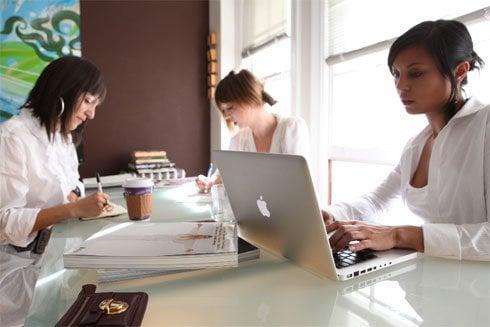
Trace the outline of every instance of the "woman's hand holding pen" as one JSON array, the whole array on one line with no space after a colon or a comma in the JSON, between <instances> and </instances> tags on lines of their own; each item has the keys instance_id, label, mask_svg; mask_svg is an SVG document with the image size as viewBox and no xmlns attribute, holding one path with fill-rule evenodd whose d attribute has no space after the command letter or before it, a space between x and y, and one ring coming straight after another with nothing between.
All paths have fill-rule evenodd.
<instances>
[{"instance_id":1,"label":"woman's hand holding pen","mask_svg":"<svg viewBox=\"0 0 490 327\"><path fill-rule=\"evenodd\" d=\"M104 208L107 204L110 198L108 194L100 192L96 192L73 203L71 203L73 212L73 216L78 217L94 217L99 215L104 212Z\"/></svg>"},{"instance_id":2,"label":"woman's hand holding pen","mask_svg":"<svg viewBox=\"0 0 490 327\"><path fill-rule=\"evenodd\" d=\"M211 177L207 177L203 175L199 175L196 179L196 184L198 188L200 193L208 193L213 184Z\"/></svg>"},{"instance_id":3,"label":"woman's hand holding pen","mask_svg":"<svg viewBox=\"0 0 490 327\"><path fill-rule=\"evenodd\" d=\"M222 180L220 175L216 173L211 176L212 177L207 177L203 175L199 175L196 179L196 185L198 188L200 193L208 193L211 188L214 184L222 184Z\"/></svg>"},{"instance_id":4,"label":"woman's hand holding pen","mask_svg":"<svg viewBox=\"0 0 490 327\"><path fill-rule=\"evenodd\" d=\"M210 163L209 166L207 173L207 176L201 175L199 175L196 179L196 185L198 188L200 193L208 193L210 189L214 183L215 176L216 174L213 175L213 163Z\"/></svg>"}]
</instances>

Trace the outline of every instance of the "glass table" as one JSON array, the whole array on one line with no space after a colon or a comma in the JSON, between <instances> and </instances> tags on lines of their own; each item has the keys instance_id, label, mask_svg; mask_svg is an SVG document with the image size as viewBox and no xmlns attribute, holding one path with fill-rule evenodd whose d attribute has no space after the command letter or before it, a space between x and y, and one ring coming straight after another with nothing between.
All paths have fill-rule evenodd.
<instances>
[{"instance_id":1,"label":"glass table","mask_svg":"<svg viewBox=\"0 0 490 327\"><path fill-rule=\"evenodd\" d=\"M269 325L398 326L439 325L449 326L488 325L490 321L490 263L458 261L420 256L417 259L346 282L339 282L320 278L305 271L291 262L262 251L259 260L241 263L238 268L194 271L100 284L96 291L143 291L149 293L149 302L142 326L179 325ZM33 297L25 326L53 326L73 302L84 284L90 283L97 284L97 273L92 270L64 270L62 258L63 253L109 223L127 221L127 215L114 218L89 221L69 221L55 226L33 293ZM210 205L204 201L178 198L185 192L185 186L157 189L154 194L154 213L151 221L177 221L210 219ZM114 202L123 204L124 200L120 189L108 190Z\"/></svg>"}]
</instances>

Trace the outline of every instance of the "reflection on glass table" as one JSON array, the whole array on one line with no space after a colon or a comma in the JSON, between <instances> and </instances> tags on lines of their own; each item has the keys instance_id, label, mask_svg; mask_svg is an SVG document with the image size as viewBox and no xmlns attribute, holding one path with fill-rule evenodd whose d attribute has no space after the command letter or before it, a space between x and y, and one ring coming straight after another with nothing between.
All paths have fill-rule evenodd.
<instances>
[{"instance_id":1,"label":"reflection on glass table","mask_svg":"<svg viewBox=\"0 0 490 327\"><path fill-rule=\"evenodd\" d=\"M236 268L185 272L103 284L98 285L97 291L115 291L124 292L141 291L149 293L149 302L142 326L223 325L328 325L334 326L385 325L407 326L426 325L464 326L469 325L486 325L490 319L490 263L447 260L421 256L415 260L345 282L339 282L319 278L307 272L291 262L262 251L260 259L241 264ZM121 217L84 222L72 221L56 226L47 250L51 257L51 261L43 263L25 326L53 326L74 301L84 283L98 283L95 270L64 270L62 259L63 252L111 222L127 222L127 217ZM156 216L151 221L176 221L209 219L209 204L200 204L197 210L175 200L177 187L170 192L156 190L154 199ZM114 190L111 199L117 203L125 200Z\"/></svg>"}]
</instances>

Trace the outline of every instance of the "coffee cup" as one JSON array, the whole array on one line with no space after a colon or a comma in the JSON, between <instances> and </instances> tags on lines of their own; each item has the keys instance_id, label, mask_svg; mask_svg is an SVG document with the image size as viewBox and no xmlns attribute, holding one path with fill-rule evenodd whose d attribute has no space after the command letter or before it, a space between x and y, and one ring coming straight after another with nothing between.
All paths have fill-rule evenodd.
<instances>
[{"instance_id":1,"label":"coffee cup","mask_svg":"<svg viewBox=\"0 0 490 327\"><path fill-rule=\"evenodd\" d=\"M141 178L132 178L126 180L123 184L124 191L124 195L126 202L128 213L129 219L138 221L143 220L150 218L152 211L152 196L153 182L151 179Z\"/></svg>"}]
</instances>

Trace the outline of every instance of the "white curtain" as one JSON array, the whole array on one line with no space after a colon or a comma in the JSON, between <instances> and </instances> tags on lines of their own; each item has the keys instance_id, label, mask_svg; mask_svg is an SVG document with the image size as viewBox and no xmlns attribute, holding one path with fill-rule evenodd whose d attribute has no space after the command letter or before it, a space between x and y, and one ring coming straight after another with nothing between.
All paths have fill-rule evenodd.
<instances>
[{"instance_id":1,"label":"white curtain","mask_svg":"<svg viewBox=\"0 0 490 327\"><path fill-rule=\"evenodd\" d=\"M447 19L453 19L489 6L490 0L368 0L326 0L326 31L327 57L355 50L396 37L418 23L426 20ZM490 19L489 12L486 19Z\"/></svg>"},{"instance_id":2,"label":"white curtain","mask_svg":"<svg viewBox=\"0 0 490 327\"><path fill-rule=\"evenodd\" d=\"M290 34L290 0L242 0L242 55L247 57L247 53L253 52L255 48L259 48L282 36Z\"/></svg>"}]
</instances>

